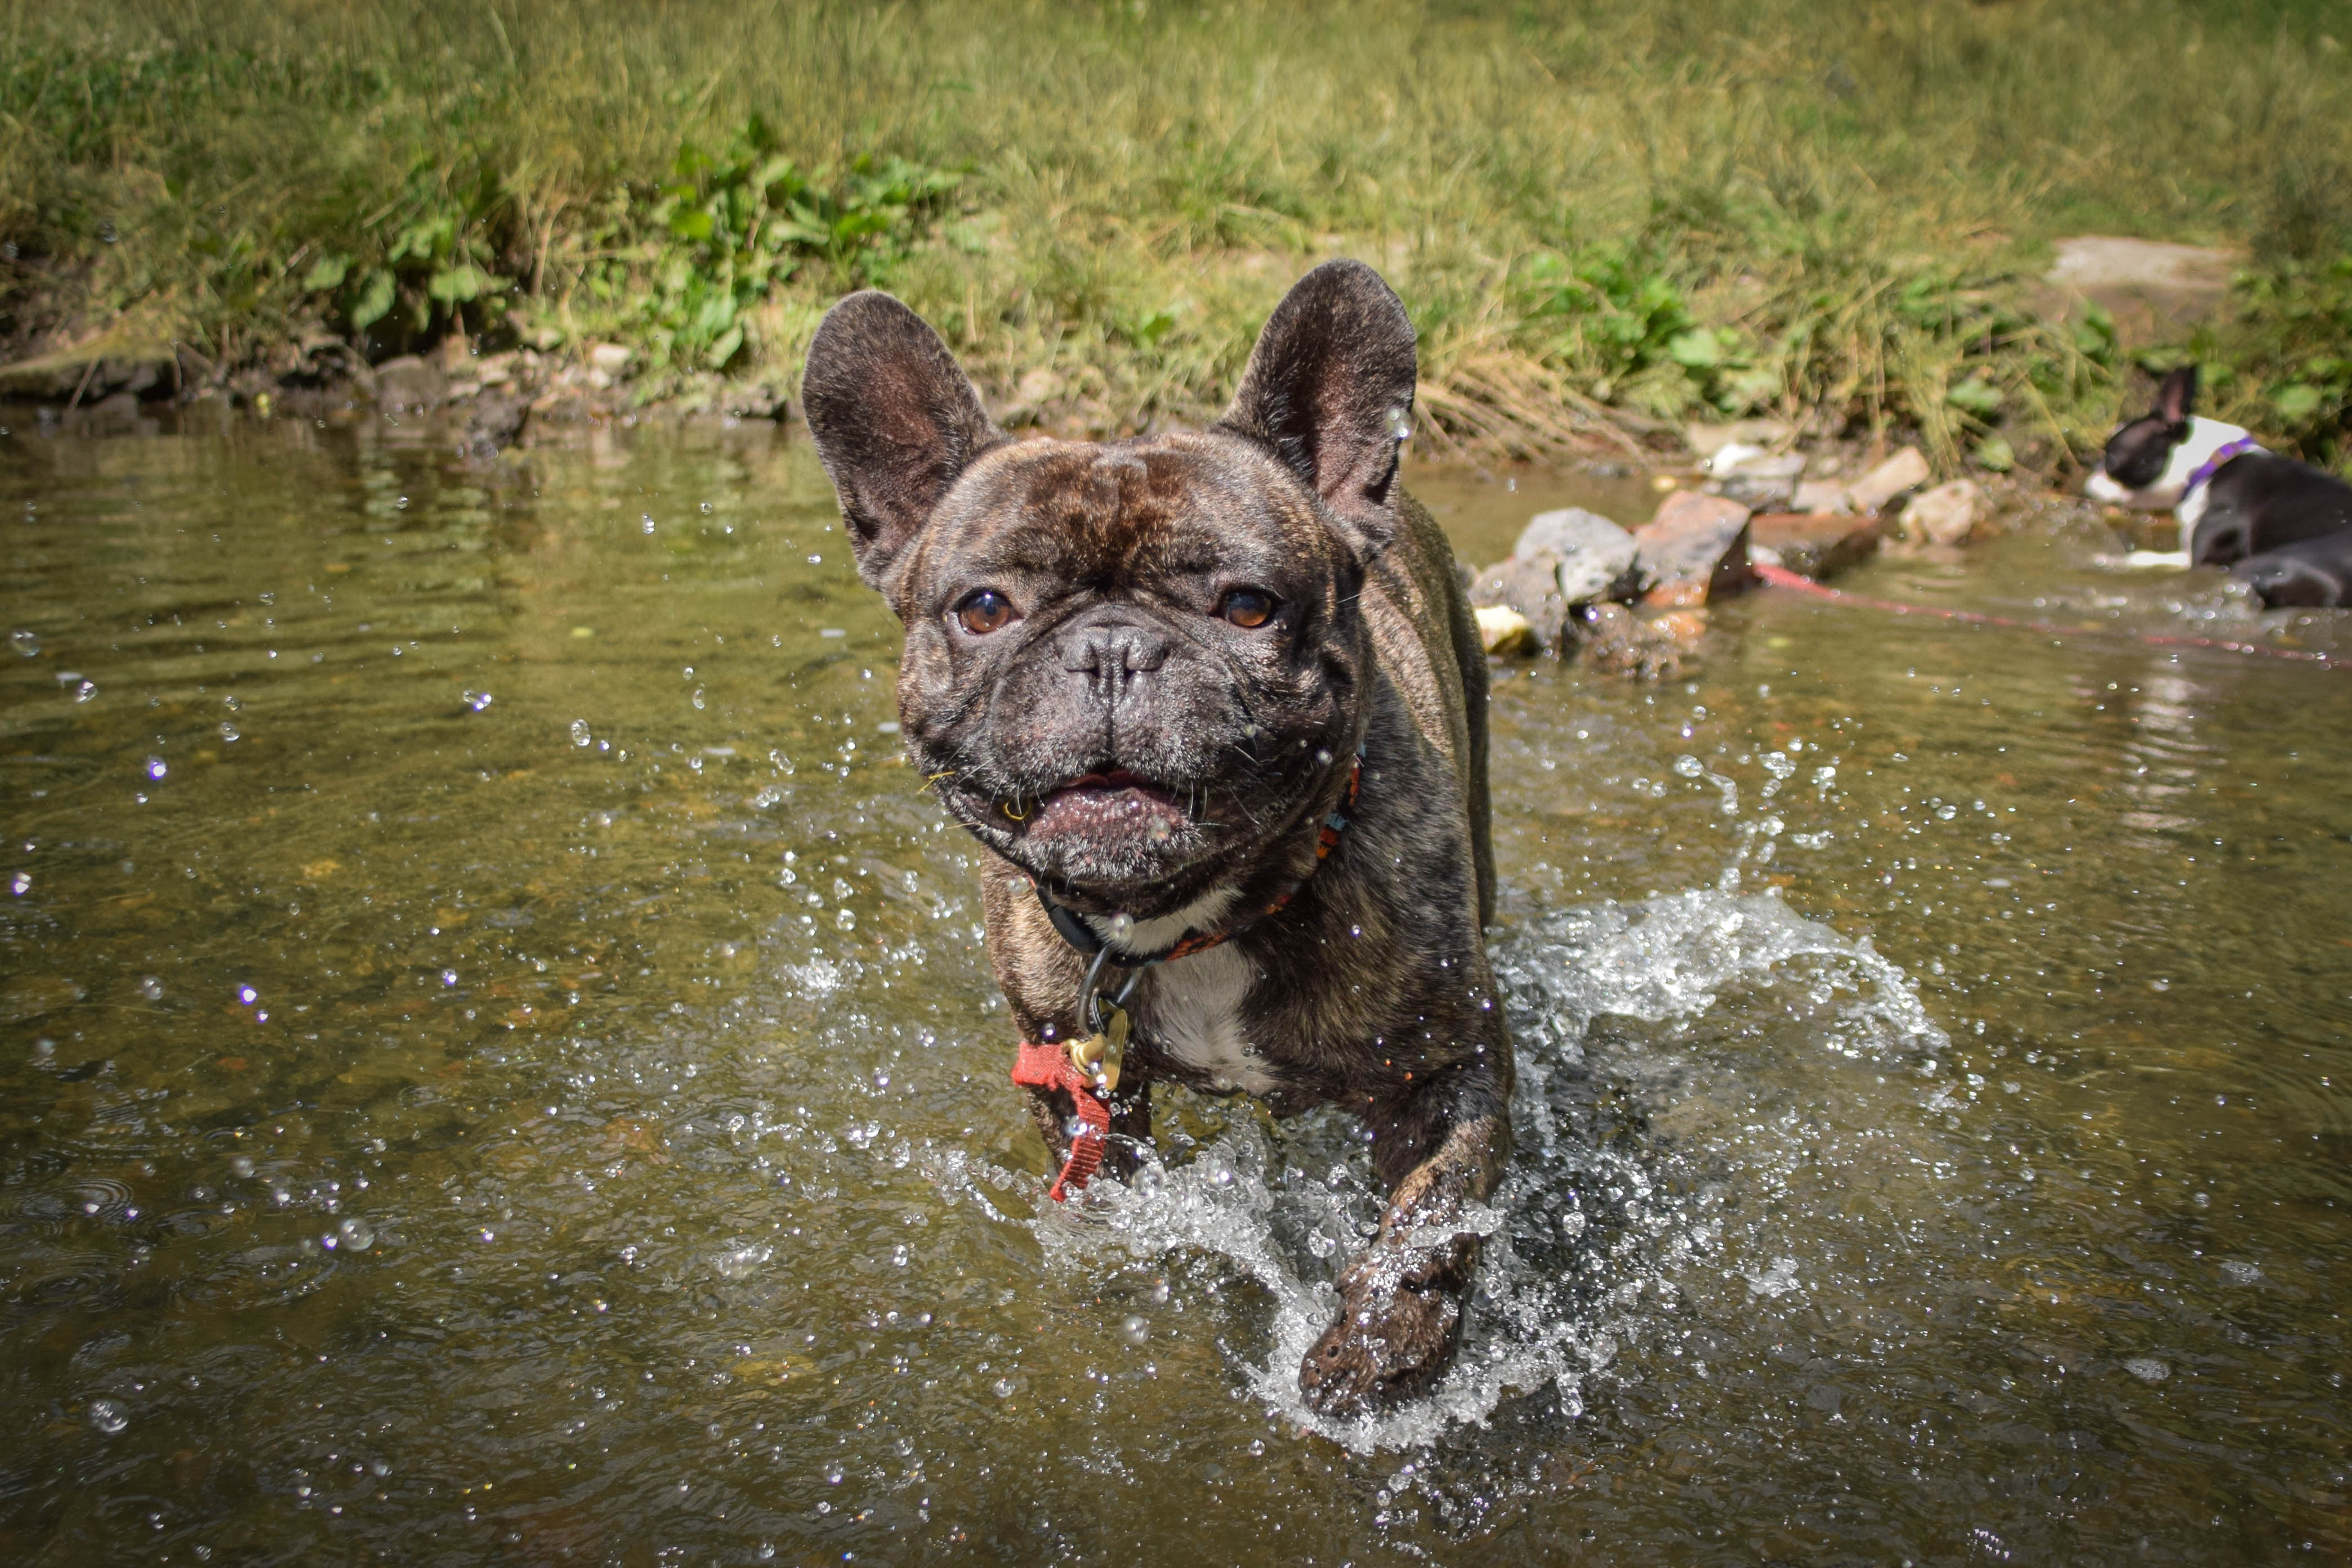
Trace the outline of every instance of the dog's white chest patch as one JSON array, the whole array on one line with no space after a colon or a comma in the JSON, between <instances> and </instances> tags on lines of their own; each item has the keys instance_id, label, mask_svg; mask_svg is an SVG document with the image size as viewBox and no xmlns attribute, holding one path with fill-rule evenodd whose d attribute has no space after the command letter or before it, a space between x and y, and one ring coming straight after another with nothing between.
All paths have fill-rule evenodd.
<instances>
[{"instance_id":1,"label":"dog's white chest patch","mask_svg":"<svg viewBox=\"0 0 2352 1568\"><path fill-rule=\"evenodd\" d=\"M1276 1082L1250 1050L1241 1025L1241 1006L1252 980L1252 967L1241 952L1229 946L1209 949L1154 970L1138 1021L1161 1051L1210 1077L1217 1086L1264 1094L1276 1087Z\"/></svg>"}]
</instances>

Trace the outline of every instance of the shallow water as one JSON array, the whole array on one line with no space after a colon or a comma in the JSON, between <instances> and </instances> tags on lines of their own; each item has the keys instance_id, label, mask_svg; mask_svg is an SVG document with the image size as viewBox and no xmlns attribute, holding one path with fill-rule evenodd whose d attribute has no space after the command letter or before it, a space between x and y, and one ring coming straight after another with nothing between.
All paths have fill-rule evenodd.
<instances>
[{"instance_id":1,"label":"shallow water","mask_svg":"<svg viewBox=\"0 0 2352 1568\"><path fill-rule=\"evenodd\" d=\"M843 1562L2245 1563L2352 1553L2346 1395L2352 914L2352 673L2087 635L1977 629L1766 593L1726 607L1693 677L1655 687L1522 665L1496 687L1496 803L1506 910L1495 944L1523 1055L1518 1140L1464 1363L1433 1396L1377 1423L1306 1426L1289 1375L1374 1204L1360 1147L1333 1116L1274 1126L1244 1103L1167 1095L1161 1166L1041 1218L1042 1153L1004 1077L1012 1047L981 951L971 855L897 757L887 615L856 581L822 476L803 447L769 431L610 433L582 450L469 461L418 429L241 425L100 442L16 423L0 444L10 654L0 655L0 1366L16 1419L0 1443L0 1549L10 1561ZM2104 529L2049 519L1970 562L1885 561L1848 581L1879 595L2082 624L2352 648L2329 616L2252 616L2213 580L2104 573ZM1480 555L1573 486L1430 474L1424 486Z\"/></svg>"}]
</instances>

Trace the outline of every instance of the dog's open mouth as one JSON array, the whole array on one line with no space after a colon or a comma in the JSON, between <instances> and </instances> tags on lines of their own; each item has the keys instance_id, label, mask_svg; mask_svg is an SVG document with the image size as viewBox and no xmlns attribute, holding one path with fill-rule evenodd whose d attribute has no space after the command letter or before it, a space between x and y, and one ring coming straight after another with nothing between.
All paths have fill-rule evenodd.
<instances>
[{"instance_id":1,"label":"dog's open mouth","mask_svg":"<svg viewBox=\"0 0 2352 1568\"><path fill-rule=\"evenodd\" d=\"M1027 827L1031 837L1104 840L1134 836L1163 841L1188 825L1192 819L1174 791L1123 768L1081 774L1045 794Z\"/></svg>"}]
</instances>

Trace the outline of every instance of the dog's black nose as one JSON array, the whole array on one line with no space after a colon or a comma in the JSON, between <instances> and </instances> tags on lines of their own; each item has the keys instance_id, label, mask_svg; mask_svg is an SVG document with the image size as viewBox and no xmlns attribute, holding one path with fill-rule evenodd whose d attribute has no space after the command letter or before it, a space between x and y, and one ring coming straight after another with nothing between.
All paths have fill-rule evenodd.
<instances>
[{"instance_id":1,"label":"dog's black nose","mask_svg":"<svg viewBox=\"0 0 2352 1568\"><path fill-rule=\"evenodd\" d=\"M1070 673L1090 675L1095 685L1114 693L1122 688L1132 674L1155 671L1164 664L1172 645L1169 634L1142 624L1120 622L1086 625L1071 629L1061 637L1057 651L1063 667Z\"/></svg>"}]
</instances>

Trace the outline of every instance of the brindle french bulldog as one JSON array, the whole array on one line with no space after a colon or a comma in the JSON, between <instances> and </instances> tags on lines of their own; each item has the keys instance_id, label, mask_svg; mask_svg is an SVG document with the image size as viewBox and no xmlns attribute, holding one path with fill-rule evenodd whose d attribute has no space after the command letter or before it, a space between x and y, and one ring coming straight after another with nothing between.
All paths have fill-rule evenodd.
<instances>
[{"instance_id":1,"label":"brindle french bulldog","mask_svg":"<svg viewBox=\"0 0 2352 1568\"><path fill-rule=\"evenodd\" d=\"M897 696L908 750L948 809L993 855L983 896L992 966L1028 1049L1085 1037L1107 969L1123 977L1133 1037L1107 1103L1116 1161L1150 1137L1150 1083L1265 1096L1278 1116L1336 1102L1361 1116L1390 1200L1374 1242L1340 1277L1341 1311L1299 1370L1305 1397L1324 1414L1357 1413L1427 1385L1457 1345L1479 1239L1457 1222L1494 1186L1507 1152L1512 1052L1481 935L1494 899L1486 774L1486 664L1445 538L1395 479L1416 386L1415 335L1399 299L1370 267L1338 260L1309 272L1267 321L1230 410L1212 429L1104 443L1012 439L996 428L940 339L906 306L878 291L848 296L825 317L806 360L803 406L867 582L886 594L907 631ZM1086 1134L1070 1087L1030 1088L1034 1120L1057 1162Z\"/></svg>"}]
</instances>

